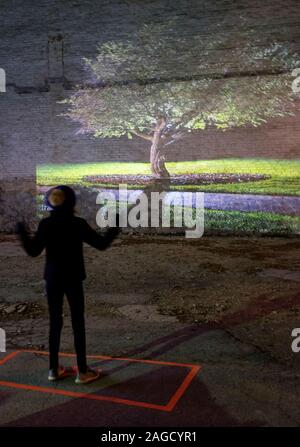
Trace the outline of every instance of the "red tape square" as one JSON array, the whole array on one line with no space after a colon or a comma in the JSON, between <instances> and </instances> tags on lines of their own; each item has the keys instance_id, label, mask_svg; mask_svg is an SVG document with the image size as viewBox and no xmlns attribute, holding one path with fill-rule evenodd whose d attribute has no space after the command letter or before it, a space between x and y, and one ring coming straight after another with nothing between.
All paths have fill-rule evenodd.
<instances>
[{"instance_id":1,"label":"red tape square","mask_svg":"<svg viewBox=\"0 0 300 447\"><path fill-rule=\"evenodd\" d=\"M184 394L194 378L201 369L201 365L197 365L173 362L150 360L141 360L137 359L103 356L90 355L86 357L92 359L123 361L148 364L162 365L174 367L181 367L189 369L189 371L180 385L171 397L166 405L162 405L127 399L109 396L91 394L54 388L37 386L7 381L0 381L0 386L53 394L66 396L70 397L87 399L92 400L107 401L121 404L152 409L160 411L171 412ZM7 362L21 353L31 353L41 355L49 355L49 353L44 351L26 350L18 350L9 354L0 361L0 366L7 363ZM60 356L65 357L75 357L75 354L60 353Z\"/></svg>"}]
</instances>

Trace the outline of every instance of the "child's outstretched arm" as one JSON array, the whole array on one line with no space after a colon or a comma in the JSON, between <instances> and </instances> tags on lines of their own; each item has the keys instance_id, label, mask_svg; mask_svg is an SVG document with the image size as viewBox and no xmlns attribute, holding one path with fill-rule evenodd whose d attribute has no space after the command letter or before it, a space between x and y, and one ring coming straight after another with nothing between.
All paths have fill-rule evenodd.
<instances>
[{"instance_id":1,"label":"child's outstretched arm","mask_svg":"<svg viewBox=\"0 0 300 447\"><path fill-rule=\"evenodd\" d=\"M21 241L23 247L27 254L33 257L39 256L43 250L45 246L45 238L43 221L41 221L38 227L36 234L32 237L30 237L23 222L19 222L17 225L17 233Z\"/></svg>"},{"instance_id":2,"label":"child's outstretched arm","mask_svg":"<svg viewBox=\"0 0 300 447\"><path fill-rule=\"evenodd\" d=\"M96 232L96 231L92 229L86 221L84 221L83 232L83 241L92 246L100 250L104 250L110 246L113 241L118 235L120 233L120 229L117 225L117 227L109 228L105 234L106 235L101 235Z\"/></svg>"}]
</instances>

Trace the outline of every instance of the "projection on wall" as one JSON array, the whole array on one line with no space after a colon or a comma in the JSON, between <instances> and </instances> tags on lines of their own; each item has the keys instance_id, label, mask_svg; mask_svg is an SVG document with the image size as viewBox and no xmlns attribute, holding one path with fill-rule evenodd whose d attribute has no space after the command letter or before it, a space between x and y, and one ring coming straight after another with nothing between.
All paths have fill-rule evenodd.
<instances>
[{"instance_id":1,"label":"projection on wall","mask_svg":"<svg viewBox=\"0 0 300 447\"><path fill-rule=\"evenodd\" d=\"M201 135L213 129L222 136L234 129L247 129L247 145L255 127L264 126L279 118L287 119L299 111L299 91L300 55L284 43L267 40L246 25L241 32L238 46L233 44L231 34L225 32L205 36L199 33L184 34L178 39L176 19L162 24L149 24L143 26L127 40L108 41L100 44L94 57L83 60L89 79L62 101L62 119L74 123L78 139L82 139L82 153L85 153L83 134L97 140L109 139L127 147L119 161L102 161L101 155L91 163L73 163L38 165L37 180L40 192L57 183L67 183L87 190L118 189L120 184L126 184L128 189L139 191L150 185L157 185L161 191L186 193L199 191L205 193L205 232L286 234L299 232L300 161L296 158L277 156L271 152L266 156L261 156L259 147L254 147L255 156L243 156L242 140L241 151L228 157L226 152L212 159L207 149L203 152L200 142ZM194 138L193 157L188 152L184 161L184 143L192 134ZM138 140L149 161L142 160L132 143ZM173 156L170 148L180 144L181 151L180 161ZM216 150L212 139L211 151Z\"/></svg>"}]
</instances>

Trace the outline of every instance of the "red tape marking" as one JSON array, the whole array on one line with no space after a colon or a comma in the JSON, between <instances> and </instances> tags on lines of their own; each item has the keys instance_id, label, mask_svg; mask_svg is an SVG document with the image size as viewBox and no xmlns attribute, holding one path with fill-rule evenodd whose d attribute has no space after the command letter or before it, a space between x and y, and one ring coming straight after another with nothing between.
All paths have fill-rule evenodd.
<instances>
[{"instance_id":1,"label":"red tape marking","mask_svg":"<svg viewBox=\"0 0 300 447\"><path fill-rule=\"evenodd\" d=\"M8 387L26 390L59 395L70 397L101 401L106 401L133 406L147 408L162 411L171 412L184 394L194 378L201 369L201 365L195 365L182 363L150 360L133 359L127 358L93 355L89 355L86 357L93 359L115 360L122 361L170 366L190 368L189 372L181 384L172 396L168 403L165 405L154 404L145 402L108 396L98 395L59 389L55 388L38 386L23 384L7 381L0 381L0 386ZM20 353L31 353L39 355L49 355L49 353L45 351L27 350L18 350L9 354L0 361L0 365L3 365ZM65 357L75 357L76 354L60 353L60 356Z\"/></svg>"}]
</instances>

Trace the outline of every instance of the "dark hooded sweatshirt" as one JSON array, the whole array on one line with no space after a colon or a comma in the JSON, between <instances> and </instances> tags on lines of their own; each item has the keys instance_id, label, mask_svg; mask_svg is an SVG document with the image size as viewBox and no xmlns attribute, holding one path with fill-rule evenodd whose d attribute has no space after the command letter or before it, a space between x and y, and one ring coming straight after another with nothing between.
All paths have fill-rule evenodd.
<instances>
[{"instance_id":1,"label":"dark hooded sweatshirt","mask_svg":"<svg viewBox=\"0 0 300 447\"><path fill-rule=\"evenodd\" d=\"M20 235L22 243L26 252L33 257L37 256L46 248L46 261L44 273L44 279L47 281L55 281L60 280L65 281L84 280L86 276L83 253L83 242L84 242L100 250L105 250L112 242L119 232L119 228L112 228L107 231L105 235L99 235L96 231L92 229L84 219L74 216L72 212L52 211L49 217L43 219L39 224L37 232L33 238L29 237L25 230L21 231Z\"/></svg>"}]
</instances>

